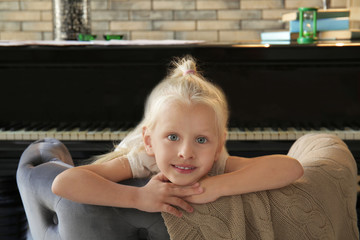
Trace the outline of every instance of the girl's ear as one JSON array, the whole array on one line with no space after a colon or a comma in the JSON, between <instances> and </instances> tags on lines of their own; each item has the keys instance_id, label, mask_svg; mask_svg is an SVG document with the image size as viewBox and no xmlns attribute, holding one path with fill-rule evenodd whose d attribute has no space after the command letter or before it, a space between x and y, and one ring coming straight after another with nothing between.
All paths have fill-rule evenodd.
<instances>
[{"instance_id":1,"label":"girl's ear","mask_svg":"<svg viewBox=\"0 0 360 240\"><path fill-rule=\"evenodd\" d=\"M154 156L154 154L151 143L151 139L150 132L147 128L147 127L144 126L142 130L143 141L144 143L146 153L150 156Z\"/></svg>"}]
</instances>

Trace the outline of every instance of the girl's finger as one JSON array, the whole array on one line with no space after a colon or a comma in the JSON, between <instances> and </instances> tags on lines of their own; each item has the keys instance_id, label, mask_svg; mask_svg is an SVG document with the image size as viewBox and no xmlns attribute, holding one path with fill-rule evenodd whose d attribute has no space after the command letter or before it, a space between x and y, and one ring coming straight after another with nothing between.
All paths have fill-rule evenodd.
<instances>
[{"instance_id":1,"label":"girl's finger","mask_svg":"<svg viewBox=\"0 0 360 240\"><path fill-rule=\"evenodd\" d=\"M166 212L180 218L181 216L182 218L182 212L177 209L174 207L170 205L164 205L163 212Z\"/></svg>"},{"instance_id":2,"label":"girl's finger","mask_svg":"<svg viewBox=\"0 0 360 240\"><path fill-rule=\"evenodd\" d=\"M174 197L170 198L169 197L168 203L172 205L173 206L179 207L180 208L187 212L193 212L193 207L188 203L187 202L180 198Z\"/></svg>"}]
</instances>

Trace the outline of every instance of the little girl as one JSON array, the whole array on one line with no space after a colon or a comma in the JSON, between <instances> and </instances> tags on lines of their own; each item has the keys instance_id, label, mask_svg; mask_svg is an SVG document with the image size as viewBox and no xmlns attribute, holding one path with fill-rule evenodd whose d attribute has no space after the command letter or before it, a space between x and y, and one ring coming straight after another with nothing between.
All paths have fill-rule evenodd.
<instances>
[{"instance_id":1,"label":"little girl","mask_svg":"<svg viewBox=\"0 0 360 240\"><path fill-rule=\"evenodd\" d=\"M219 88L205 79L196 69L196 62L190 57L186 57L175 62L173 71L154 88L147 100L143 119L135 129L118 145L114 151L101 157L93 164L71 168L58 175L52 184L52 191L56 194L68 199L82 203L129 208L136 208L140 210L151 212L166 212L181 217L181 209L190 212L194 211L190 203L206 203L214 201L220 197L283 187L291 183L303 175L303 168L297 160L284 155L272 155L253 158L248 158L229 156L225 148L228 117L228 108L225 96ZM118 184L122 180L133 178L149 177L153 176L145 186L137 187Z\"/></svg>"}]
</instances>

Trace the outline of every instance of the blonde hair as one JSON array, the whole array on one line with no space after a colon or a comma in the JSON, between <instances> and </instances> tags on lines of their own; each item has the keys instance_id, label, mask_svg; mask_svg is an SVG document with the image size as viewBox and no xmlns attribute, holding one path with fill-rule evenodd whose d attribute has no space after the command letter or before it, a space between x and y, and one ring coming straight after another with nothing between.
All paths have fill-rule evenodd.
<instances>
[{"instance_id":1,"label":"blonde hair","mask_svg":"<svg viewBox=\"0 0 360 240\"><path fill-rule=\"evenodd\" d=\"M144 145L142 137L142 128L145 126L151 130L155 125L161 109L164 105L176 102L186 104L204 104L213 109L215 113L218 133L223 143L225 142L225 134L227 130L227 124L229 115L227 102L223 91L217 86L204 78L197 69L196 61L190 56L179 59L175 59L172 63L173 67L167 77L156 86L149 95L145 104L144 117L134 130L129 133L121 142L114 151L104 155L93 163L101 163L119 157L124 156L132 152L138 152L144 150Z\"/></svg>"}]
</instances>

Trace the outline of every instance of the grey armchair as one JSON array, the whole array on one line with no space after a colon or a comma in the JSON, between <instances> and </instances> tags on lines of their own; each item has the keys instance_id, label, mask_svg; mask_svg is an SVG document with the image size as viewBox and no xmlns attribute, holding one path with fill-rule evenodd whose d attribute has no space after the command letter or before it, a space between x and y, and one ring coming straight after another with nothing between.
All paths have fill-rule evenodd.
<instances>
[{"instance_id":1,"label":"grey armchair","mask_svg":"<svg viewBox=\"0 0 360 240\"><path fill-rule=\"evenodd\" d=\"M269 213L274 234L277 239L359 239L356 210L356 187L357 168L354 158L344 142L335 136L326 134L309 134L298 139L290 149L288 155L298 159L303 166L305 171L304 176L288 187L266 191L272 209ZM44 139L31 144L24 152L20 160L17 173L17 183L24 206L33 239L38 240L74 240L151 239L170 239L163 219L160 213L150 213L129 209L89 205L76 203L57 196L51 192L51 186L54 179L59 173L73 166L73 161L65 145L55 139ZM132 179L121 183L137 186L146 185L147 179ZM170 235L175 233L171 229L182 229L178 222L171 224L167 221ZM263 216L261 211L258 215L257 210L263 208L253 207L248 216ZM183 231L174 231L179 234ZM264 229L259 227L260 232Z\"/></svg>"},{"instance_id":2,"label":"grey armchair","mask_svg":"<svg viewBox=\"0 0 360 240\"><path fill-rule=\"evenodd\" d=\"M54 179L59 173L73 166L73 161L65 145L55 139L45 139L32 143L24 152L20 160L17 173L17 181L27 218L33 240L43 239L54 240L58 239L67 240L93 239L96 240L102 239L106 240L119 239L129 240L134 239L170 239L166 228L160 213L149 213L140 211L136 209L129 209L90 205L76 203L60 197L52 193L51 186ZM132 179L121 183L139 186L146 184L147 179Z\"/></svg>"}]
</instances>

